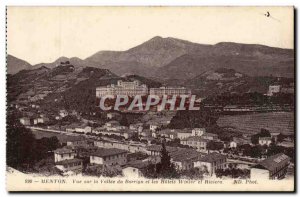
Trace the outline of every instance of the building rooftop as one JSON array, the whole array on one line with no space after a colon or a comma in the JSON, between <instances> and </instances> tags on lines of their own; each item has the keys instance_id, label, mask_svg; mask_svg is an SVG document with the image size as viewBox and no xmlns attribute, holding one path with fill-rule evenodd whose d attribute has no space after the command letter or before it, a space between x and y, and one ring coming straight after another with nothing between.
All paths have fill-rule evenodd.
<instances>
[{"instance_id":1,"label":"building rooftop","mask_svg":"<svg viewBox=\"0 0 300 197\"><path fill-rule=\"evenodd\" d=\"M142 169L146 168L149 164L149 162L140 160L134 160L136 161L132 161L126 164L124 168L129 167L137 168L138 169Z\"/></svg>"},{"instance_id":2,"label":"building rooftop","mask_svg":"<svg viewBox=\"0 0 300 197\"><path fill-rule=\"evenodd\" d=\"M254 166L254 168L265 169L272 171L278 167L283 166L281 165L290 161L290 158L286 155L282 153L280 153L269 157L266 159L262 161L258 164Z\"/></svg>"},{"instance_id":3,"label":"building rooftop","mask_svg":"<svg viewBox=\"0 0 300 197\"><path fill-rule=\"evenodd\" d=\"M218 135L213 133L205 133L201 136L207 136L218 137Z\"/></svg>"},{"instance_id":4,"label":"building rooftop","mask_svg":"<svg viewBox=\"0 0 300 197\"><path fill-rule=\"evenodd\" d=\"M75 151L69 148L63 147L65 148L60 148L55 150L54 153L57 154L66 154L75 152Z\"/></svg>"},{"instance_id":5,"label":"building rooftop","mask_svg":"<svg viewBox=\"0 0 300 197\"><path fill-rule=\"evenodd\" d=\"M65 141L69 142L82 141L88 140L84 137L82 136L69 136L67 140Z\"/></svg>"},{"instance_id":6,"label":"building rooftop","mask_svg":"<svg viewBox=\"0 0 300 197\"><path fill-rule=\"evenodd\" d=\"M178 129L174 130L175 132L180 133L191 133L192 135L192 130L190 129Z\"/></svg>"},{"instance_id":7,"label":"building rooftop","mask_svg":"<svg viewBox=\"0 0 300 197\"><path fill-rule=\"evenodd\" d=\"M107 148L100 148L98 149L94 152L93 152L89 155L94 156L103 157L117 155L125 153L128 153L126 152L128 151L114 148L105 149Z\"/></svg>"},{"instance_id":8,"label":"building rooftop","mask_svg":"<svg viewBox=\"0 0 300 197\"><path fill-rule=\"evenodd\" d=\"M158 152L161 151L162 147L161 145L150 145L152 146L148 146L146 149L149 151L154 151ZM174 147L166 146L166 150L170 153L178 150L180 148Z\"/></svg>"},{"instance_id":9,"label":"building rooftop","mask_svg":"<svg viewBox=\"0 0 300 197\"><path fill-rule=\"evenodd\" d=\"M173 161L181 161L194 160L202 156L203 156L203 154L196 151L197 150L191 149L179 149L178 151L174 152L171 154L169 155L171 156Z\"/></svg>"},{"instance_id":10,"label":"building rooftop","mask_svg":"<svg viewBox=\"0 0 300 197\"><path fill-rule=\"evenodd\" d=\"M259 137L259 140L272 140L272 138L270 137Z\"/></svg>"},{"instance_id":11,"label":"building rooftop","mask_svg":"<svg viewBox=\"0 0 300 197\"><path fill-rule=\"evenodd\" d=\"M112 124L119 124L117 125L121 124L117 121L113 120L106 122L107 125L107 123Z\"/></svg>"},{"instance_id":12,"label":"building rooftop","mask_svg":"<svg viewBox=\"0 0 300 197\"><path fill-rule=\"evenodd\" d=\"M199 159L199 161L211 163L218 160L222 159L226 159L227 158L226 156L219 153L214 152L212 153L207 154Z\"/></svg>"}]
</instances>

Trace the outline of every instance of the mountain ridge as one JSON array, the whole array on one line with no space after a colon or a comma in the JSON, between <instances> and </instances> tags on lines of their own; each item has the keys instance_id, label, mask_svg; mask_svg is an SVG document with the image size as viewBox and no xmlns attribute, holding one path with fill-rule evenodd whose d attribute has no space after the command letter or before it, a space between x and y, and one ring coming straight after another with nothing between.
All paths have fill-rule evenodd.
<instances>
[{"instance_id":1,"label":"mountain ridge","mask_svg":"<svg viewBox=\"0 0 300 197\"><path fill-rule=\"evenodd\" d=\"M141 44L124 51L99 51L84 59L73 57L72 58L62 57L53 62L37 64L30 68L36 68L42 66L53 68L63 61L68 61L76 67L87 67L87 66L111 70L114 73L119 75L130 74L135 74L147 77L170 78L178 78L183 79L188 78L192 78L201 73L211 69L222 67L226 67L234 69L240 72L244 72L254 76L269 75L288 77L294 77L294 49L285 49L267 46L259 44L246 44L231 42L222 42L212 45L204 44L200 44L176 38L156 36ZM12 65L8 62L8 68Z\"/></svg>"}]
</instances>

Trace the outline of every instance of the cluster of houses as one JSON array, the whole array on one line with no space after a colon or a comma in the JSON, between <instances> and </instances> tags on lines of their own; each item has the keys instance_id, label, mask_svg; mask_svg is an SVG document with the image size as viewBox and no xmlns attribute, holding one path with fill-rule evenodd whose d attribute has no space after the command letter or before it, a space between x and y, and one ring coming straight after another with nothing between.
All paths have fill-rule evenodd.
<instances>
[{"instance_id":1,"label":"cluster of houses","mask_svg":"<svg viewBox=\"0 0 300 197\"><path fill-rule=\"evenodd\" d=\"M152 140L163 141L172 141L176 139L180 139L180 144L185 146L175 147L166 146L172 162L178 171L189 170L195 168L205 172L207 176L214 176L217 169L224 169L228 168L229 162L227 156L218 152L213 152L208 150L208 146L209 142L216 142L223 143L224 147L236 148L240 145L247 144L251 144L250 138L244 137L234 137L232 141L228 143L223 142L219 139L217 134L207 132L205 128L181 129L167 129L166 126L171 122L167 121L149 121L146 123L137 123L131 124L127 127L120 124L119 119L120 114L116 112L109 112L107 115L107 122L103 125L99 127L92 127L85 123L73 123L64 127L64 132L69 133L94 134L101 134L107 136L121 136L125 139L130 139L135 135L139 136L140 141L124 140L109 140L101 139L90 141L83 137L68 140L66 146L54 151L54 159L56 168L61 171L63 175L82 173L85 163L88 159L88 165L93 166L108 166L121 168L124 176L135 177L143 177L143 171L148 165L160 163L160 156L161 146L152 144ZM251 178L261 174L270 179L280 179L285 176L290 159L287 155L282 154L270 157L252 166L246 166L246 168L251 170ZM45 116L41 115L39 116L23 117L19 119L24 126L36 125L40 123L46 124L50 119ZM271 133L272 137L259 137L259 144L269 146L274 140L277 141L277 137L280 133ZM126 155L140 152L149 156L146 159L129 161ZM59 120L72 114L64 110L60 110L55 119Z\"/></svg>"},{"instance_id":2,"label":"cluster of houses","mask_svg":"<svg viewBox=\"0 0 300 197\"><path fill-rule=\"evenodd\" d=\"M67 145L54 151L54 155L55 167L64 175L80 174L83 170L83 160L88 161L87 165L95 167L106 167L122 169L123 176L133 178L139 178L144 176L144 169L151 164L156 164L160 162L161 145L146 145L141 147L133 145L101 141L90 141L83 137L75 137L67 140ZM166 146L166 148L170 156L171 161L179 172L195 168L205 173L205 176L209 177L214 176L218 169L227 169L230 163L225 155L215 152L203 153L191 148L183 148ZM274 155L250 167L251 178L263 177L269 179L281 179L285 177L290 160L290 158L281 152L280 154ZM147 156L141 160L129 160L128 155L132 153L142 153Z\"/></svg>"},{"instance_id":3,"label":"cluster of houses","mask_svg":"<svg viewBox=\"0 0 300 197\"><path fill-rule=\"evenodd\" d=\"M20 123L25 126L35 125L40 124L44 124L48 122L49 122L49 118L46 117L42 115L38 116L30 117L24 117L20 118Z\"/></svg>"},{"instance_id":4,"label":"cluster of houses","mask_svg":"<svg viewBox=\"0 0 300 197\"><path fill-rule=\"evenodd\" d=\"M54 151L54 159L56 168L60 170L64 175L73 173L77 174L82 172L83 166L83 157L89 157L89 165L94 166L100 166L121 167L124 175L130 174L136 177L141 177L143 172L141 170L151 164L157 164L160 160L161 145L151 145L140 147L141 146L130 145L101 141L93 141L91 145L88 140L82 137L68 139L67 145ZM179 171L184 170L188 170L197 167L200 169L206 169L209 176L214 174L216 169L226 169L226 156L219 153L211 153L209 154L201 153L193 149L173 147L166 146L167 150L171 158L171 161ZM131 153L139 153L137 152L148 155L147 159L130 161L127 160L127 155ZM84 152L87 154L82 154Z\"/></svg>"}]
</instances>

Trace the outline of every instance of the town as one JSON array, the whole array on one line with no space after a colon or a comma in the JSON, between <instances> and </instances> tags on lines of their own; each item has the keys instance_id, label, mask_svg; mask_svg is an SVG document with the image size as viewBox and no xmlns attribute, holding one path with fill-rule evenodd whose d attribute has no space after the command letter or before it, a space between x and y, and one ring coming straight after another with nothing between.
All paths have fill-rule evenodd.
<instances>
[{"instance_id":1,"label":"town","mask_svg":"<svg viewBox=\"0 0 300 197\"><path fill-rule=\"evenodd\" d=\"M47 174L57 174L63 176L82 174L89 176L149 178L221 179L226 177L236 179L283 179L289 176L293 176L294 154L293 136L278 132L274 133L262 128L252 134L246 133L237 133L217 127L213 107L201 103L202 98L194 98L202 108L196 111L183 110L182 112L170 110L161 107L161 102L152 102L152 110L137 110L130 112L123 109L117 110L101 111L98 120L94 117L96 113L91 114L92 120L87 119L74 110L60 109L57 114L50 115L39 113L40 105L32 103L28 106L14 104L10 105L10 114L18 117L19 128L24 127L32 132L37 138L38 143L48 144L48 147L38 144L45 149L39 158L34 158L31 164L36 172ZM155 95L160 98L164 97L169 98L173 96L190 95L191 91L183 87L169 87L151 88L137 80L131 82L119 80L116 85L112 84L104 87L97 87L95 98L100 99L102 97L123 95L132 97L142 95ZM272 85L266 94L269 98L280 92L282 88ZM199 121L192 127L181 128L185 126L179 121ZM226 106L221 110L225 113L230 109ZM232 111L241 112L235 108L230 107ZM180 124L179 128L176 124Z\"/></svg>"}]
</instances>

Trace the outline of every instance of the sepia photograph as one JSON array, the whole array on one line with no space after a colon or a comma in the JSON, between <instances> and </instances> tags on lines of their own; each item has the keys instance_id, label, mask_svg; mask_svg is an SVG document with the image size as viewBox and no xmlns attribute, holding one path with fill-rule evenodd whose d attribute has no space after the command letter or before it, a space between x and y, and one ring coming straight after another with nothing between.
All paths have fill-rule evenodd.
<instances>
[{"instance_id":1,"label":"sepia photograph","mask_svg":"<svg viewBox=\"0 0 300 197\"><path fill-rule=\"evenodd\" d=\"M102 6L6 6L6 191L36 191L173 192L295 192L296 163L295 146L295 86L296 74L294 40L294 6L215 7L193 6L106 7Z\"/></svg>"}]
</instances>

